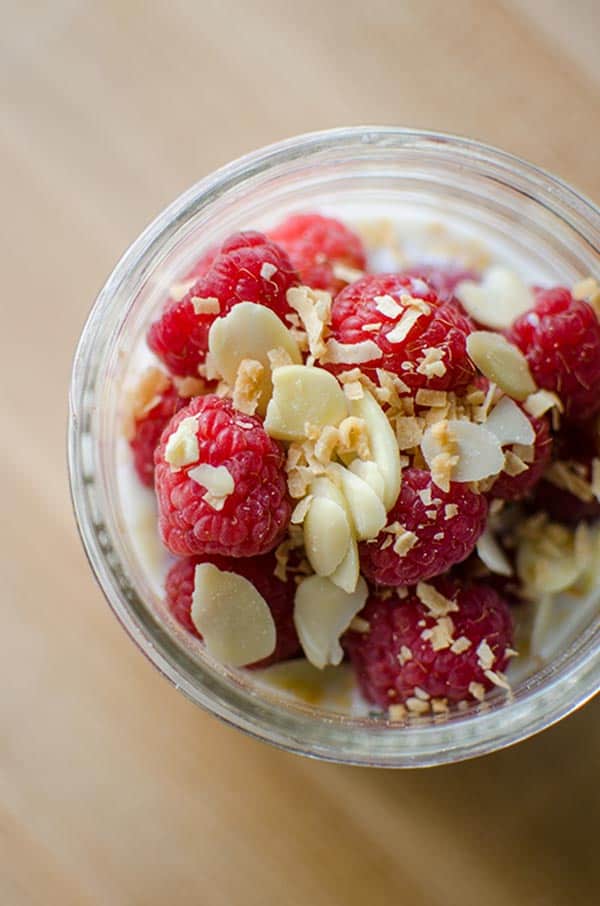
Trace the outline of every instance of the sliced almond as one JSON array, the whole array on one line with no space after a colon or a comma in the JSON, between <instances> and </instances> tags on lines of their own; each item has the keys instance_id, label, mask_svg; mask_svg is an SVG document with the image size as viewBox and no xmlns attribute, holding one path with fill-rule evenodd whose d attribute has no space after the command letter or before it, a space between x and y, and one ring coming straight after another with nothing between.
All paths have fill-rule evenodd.
<instances>
[{"instance_id":1,"label":"sliced almond","mask_svg":"<svg viewBox=\"0 0 600 906\"><path fill-rule=\"evenodd\" d=\"M472 281L461 281L456 288L455 295L469 314L480 324L499 330L509 327L513 320L533 306L534 300L531 290L513 271L500 267L491 267L485 273L480 283Z\"/></svg>"},{"instance_id":2,"label":"sliced almond","mask_svg":"<svg viewBox=\"0 0 600 906\"><path fill-rule=\"evenodd\" d=\"M375 462L356 459L349 464L350 470L369 485L381 500L383 500L384 494L384 482L383 477L379 468Z\"/></svg>"},{"instance_id":3,"label":"sliced almond","mask_svg":"<svg viewBox=\"0 0 600 906\"><path fill-rule=\"evenodd\" d=\"M339 665L343 658L343 650L339 642L340 638L347 629L355 616L363 607L369 592L364 579L360 578L355 590L351 593L347 593L337 586L329 579L319 576L310 576L301 581L296 592L294 611L294 622L302 647L307 658L312 664L321 669L330 664Z\"/></svg>"},{"instance_id":4,"label":"sliced almond","mask_svg":"<svg viewBox=\"0 0 600 906\"><path fill-rule=\"evenodd\" d=\"M383 478L384 486L384 494L383 501L386 511L390 510L396 502L400 490L401 480L401 473L400 454L394 431L384 412L371 393L366 391L361 399L349 401L350 414L365 420L369 434L370 447L374 461L378 467Z\"/></svg>"},{"instance_id":5,"label":"sliced almond","mask_svg":"<svg viewBox=\"0 0 600 906\"><path fill-rule=\"evenodd\" d=\"M333 375L323 369L298 365L278 367L273 374L273 393L268 406L264 426L268 434L277 439L290 441L299 440L306 436L306 426L310 425L319 428L338 425L345 417L347 413L346 399L340 386Z\"/></svg>"},{"instance_id":6,"label":"sliced almond","mask_svg":"<svg viewBox=\"0 0 600 906\"><path fill-rule=\"evenodd\" d=\"M500 334L487 331L475 331L467 337L467 350L470 357L476 365L488 379L496 384L507 394L517 400L522 401L537 390L531 374L527 360L521 351Z\"/></svg>"},{"instance_id":7,"label":"sliced almond","mask_svg":"<svg viewBox=\"0 0 600 906\"><path fill-rule=\"evenodd\" d=\"M528 446L534 444L536 436L531 422L516 403L509 396L503 396L494 408L484 423L485 428L496 436L502 447L516 443Z\"/></svg>"},{"instance_id":8,"label":"sliced almond","mask_svg":"<svg viewBox=\"0 0 600 906\"><path fill-rule=\"evenodd\" d=\"M386 523L386 511L381 500L367 482L345 467L336 463L331 463L328 470L331 475L337 480L348 505L354 528L354 532L357 540L367 540L377 536Z\"/></svg>"},{"instance_id":9,"label":"sliced almond","mask_svg":"<svg viewBox=\"0 0 600 906\"><path fill-rule=\"evenodd\" d=\"M219 570L214 564L204 563L196 566L191 611L192 622L202 636L209 653L223 663L233 666L245 666L267 657L274 651L276 642L276 628L269 607L252 583L245 578L234 573Z\"/></svg>"},{"instance_id":10,"label":"sliced almond","mask_svg":"<svg viewBox=\"0 0 600 906\"><path fill-rule=\"evenodd\" d=\"M233 387L241 361L248 359L258 361L264 368L263 387L258 406L259 413L264 414L271 392L271 366L268 353L275 349L283 349L293 362L299 364L302 360L298 345L286 327L272 311L264 306L248 302L240 302L225 317L217 319L210 328L209 337L209 349L212 367Z\"/></svg>"},{"instance_id":11,"label":"sliced almond","mask_svg":"<svg viewBox=\"0 0 600 906\"><path fill-rule=\"evenodd\" d=\"M505 576L511 576L513 572L511 564L491 529L488 525L479 539L476 546L477 553L482 562L487 566L490 571Z\"/></svg>"},{"instance_id":12,"label":"sliced almond","mask_svg":"<svg viewBox=\"0 0 600 906\"><path fill-rule=\"evenodd\" d=\"M333 500L325 497L315 496L312 501L304 518L304 540L307 558L315 572L321 576L330 576L340 564L346 555L350 544L351 534L350 524L345 509Z\"/></svg>"},{"instance_id":13,"label":"sliced almond","mask_svg":"<svg viewBox=\"0 0 600 906\"><path fill-rule=\"evenodd\" d=\"M225 466L214 467L208 464L201 464L187 471L188 477L207 489L203 499L215 510L221 510L227 497L234 491L235 486L233 477Z\"/></svg>"},{"instance_id":14,"label":"sliced almond","mask_svg":"<svg viewBox=\"0 0 600 906\"><path fill-rule=\"evenodd\" d=\"M190 416L182 420L175 431L169 436L165 450L165 459L174 471L194 462L199 458L199 447L197 437L198 425L197 416Z\"/></svg>"},{"instance_id":15,"label":"sliced almond","mask_svg":"<svg viewBox=\"0 0 600 906\"><path fill-rule=\"evenodd\" d=\"M344 558L336 569L329 577L332 582L346 592L350 594L356 589L360 573L360 565L357 541L352 536L348 549Z\"/></svg>"},{"instance_id":16,"label":"sliced almond","mask_svg":"<svg viewBox=\"0 0 600 906\"><path fill-rule=\"evenodd\" d=\"M499 473L503 469L505 457L497 437L481 425L463 420L451 420L436 423L425 432L421 445L421 451L428 466L432 468L436 457L446 455L456 459L450 477L452 481L463 482L478 481ZM448 436L452 440L451 448L448 443Z\"/></svg>"}]
</instances>

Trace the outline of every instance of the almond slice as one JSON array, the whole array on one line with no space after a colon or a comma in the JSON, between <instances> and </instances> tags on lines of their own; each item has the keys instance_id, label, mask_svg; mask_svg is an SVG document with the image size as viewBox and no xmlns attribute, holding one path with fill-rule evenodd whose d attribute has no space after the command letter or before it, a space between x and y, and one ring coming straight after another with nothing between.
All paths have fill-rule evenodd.
<instances>
[{"instance_id":1,"label":"almond slice","mask_svg":"<svg viewBox=\"0 0 600 906\"><path fill-rule=\"evenodd\" d=\"M333 375L323 369L299 365L290 365L277 368L273 374L273 394L268 406L264 426L268 434L277 439L290 441L301 440L305 437L307 424L319 428L327 426L337 426L347 415L346 399L339 384Z\"/></svg>"},{"instance_id":2,"label":"almond slice","mask_svg":"<svg viewBox=\"0 0 600 906\"><path fill-rule=\"evenodd\" d=\"M343 658L343 650L338 640L348 628L356 614L363 608L368 592L364 578L360 578L355 590L350 594L338 587L329 579L318 576L310 576L301 581L296 592L294 611L294 622L302 647L307 658L313 665L322 669L328 664L339 665Z\"/></svg>"},{"instance_id":3,"label":"almond slice","mask_svg":"<svg viewBox=\"0 0 600 906\"><path fill-rule=\"evenodd\" d=\"M478 481L499 473L503 469L505 457L497 437L481 425L463 420L451 420L437 422L425 432L421 445L421 451L429 467L433 469L434 460L439 456L450 455L453 459L450 480L460 482Z\"/></svg>"},{"instance_id":4,"label":"almond slice","mask_svg":"<svg viewBox=\"0 0 600 906\"><path fill-rule=\"evenodd\" d=\"M165 459L174 471L194 462L199 458L199 446L197 438L198 425L197 416L190 416L182 420L175 431L169 436L165 450Z\"/></svg>"},{"instance_id":5,"label":"almond slice","mask_svg":"<svg viewBox=\"0 0 600 906\"><path fill-rule=\"evenodd\" d=\"M321 576L328 576L332 574L343 560L347 553L351 538L351 530L349 520L344 506L329 497L315 495L304 518L304 541L307 557L314 571Z\"/></svg>"},{"instance_id":6,"label":"almond slice","mask_svg":"<svg viewBox=\"0 0 600 906\"><path fill-rule=\"evenodd\" d=\"M537 390L531 374L527 360L521 351L500 334L487 331L475 331L467 337L467 350L470 357L476 365L489 380L496 384L507 394L517 400L522 401Z\"/></svg>"},{"instance_id":7,"label":"almond slice","mask_svg":"<svg viewBox=\"0 0 600 906\"><path fill-rule=\"evenodd\" d=\"M228 384L234 386L241 361L246 359L258 361L263 367L262 390L258 405L259 413L264 414L271 392L271 376L272 370L269 358L269 352L275 349L282 349L288 354L293 362L299 364L302 360L298 346L291 334L275 314L269 308L249 302L240 302L226 316L215 321L209 330L209 351L212 365Z\"/></svg>"},{"instance_id":8,"label":"almond slice","mask_svg":"<svg viewBox=\"0 0 600 906\"><path fill-rule=\"evenodd\" d=\"M347 503L352 520L357 540L365 540L376 537L385 525L387 517L385 509L380 499L368 483L350 470L337 463L331 463L328 471L338 482Z\"/></svg>"},{"instance_id":9,"label":"almond slice","mask_svg":"<svg viewBox=\"0 0 600 906\"><path fill-rule=\"evenodd\" d=\"M509 396L503 396L494 408L484 423L485 428L496 436L502 446L517 443L526 446L534 444L536 436L531 422L516 403Z\"/></svg>"},{"instance_id":10,"label":"almond slice","mask_svg":"<svg viewBox=\"0 0 600 906\"><path fill-rule=\"evenodd\" d=\"M488 525L479 539L476 546L477 553L479 557L484 564L491 572L505 576L509 576L513 575L513 569L507 557L496 538L493 532Z\"/></svg>"},{"instance_id":11,"label":"almond slice","mask_svg":"<svg viewBox=\"0 0 600 906\"><path fill-rule=\"evenodd\" d=\"M396 502L400 490L401 480L401 471L400 454L394 431L382 409L370 392L366 391L361 399L349 401L349 407L351 415L364 419L368 429L371 452L375 463L378 467L383 479L384 485L383 503L388 512Z\"/></svg>"},{"instance_id":12,"label":"almond slice","mask_svg":"<svg viewBox=\"0 0 600 906\"><path fill-rule=\"evenodd\" d=\"M214 564L204 563L196 566L191 611L192 622L202 636L209 653L221 662L233 666L245 666L267 657L274 651L276 642L276 628L269 607L252 583L245 578L234 573L219 570Z\"/></svg>"},{"instance_id":13,"label":"almond slice","mask_svg":"<svg viewBox=\"0 0 600 906\"><path fill-rule=\"evenodd\" d=\"M235 486L233 477L225 466L214 467L208 464L203 463L189 470L187 474L189 478L206 488L207 492L203 498L214 510L221 510L227 497L234 491Z\"/></svg>"},{"instance_id":14,"label":"almond slice","mask_svg":"<svg viewBox=\"0 0 600 906\"><path fill-rule=\"evenodd\" d=\"M456 288L455 295L469 314L480 324L499 330L509 327L513 320L535 305L532 291L513 271L500 267L491 267L485 273L480 283L472 281L461 281Z\"/></svg>"},{"instance_id":15,"label":"almond slice","mask_svg":"<svg viewBox=\"0 0 600 906\"><path fill-rule=\"evenodd\" d=\"M367 482L380 499L383 500L384 494L384 482L383 477L379 468L375 462L362 460L357 458L350 463L348 467L351 471L364 481ZM600 486L600 475L599 477L599 488Z\"/></svg>"}]
</instances>

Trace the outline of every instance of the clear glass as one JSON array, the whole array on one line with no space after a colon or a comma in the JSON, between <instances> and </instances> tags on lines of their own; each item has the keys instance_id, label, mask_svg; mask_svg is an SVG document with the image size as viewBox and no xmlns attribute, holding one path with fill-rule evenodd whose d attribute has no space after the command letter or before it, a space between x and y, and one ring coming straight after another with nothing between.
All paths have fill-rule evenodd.
<instances>
[{"instance_id":1,"label":"clear glass","mask_svg":"<svg viewBox=\"0 0 600 906\"><path fill-rule=\"evenodd\" d=\"M125 502L117 482L121 397L131 366L131 354L156 312L170 283L184 272L199 252L235 229L264 226L295 209L317 208L367 218L377 206L409 207L433 219L441 210L483 237L503 244L508 258L524 257L550 279L568 283L597 271L600 258L600 211L561 181L516 158L478 143L444 135L384 127L359 127L305 135L266 148L238 160L199 182L159 215L122 257L94 304L78 346L73 368L69 433L69 454L73 501L82 539L94 572L114 612L139 648L190 699L240 729L288 750L343 763L388 767L426 766L456 761L508 746L556 722L591 697L600 685L600 620L595 605L577 637L564 645L559 656L517 686L512 697L492 696L490 701L450 715L416 718L406 725L389 725L383 717L352 717L289 701L288 697L258 685L252 672L227 669L190 644L185 633L164 619L159 591L144 572L124 516Z\"/></svg>"}]
</instances>

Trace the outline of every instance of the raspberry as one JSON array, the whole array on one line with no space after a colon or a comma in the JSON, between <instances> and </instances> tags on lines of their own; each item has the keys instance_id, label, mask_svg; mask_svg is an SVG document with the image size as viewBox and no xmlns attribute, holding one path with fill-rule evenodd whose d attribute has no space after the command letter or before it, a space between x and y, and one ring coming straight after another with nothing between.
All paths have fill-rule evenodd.
<instances>
[{"instance_id":1,"label":"raspberry","mask_svg":"<svg viewBox=\"0 0 600 906\"><path fill-rule=\"evenodd\" d=\"M511 476L504 471L500 473L493 485L489 495L493 498L498 498L509 501L517 500L523 497L531 491L541 478L551 456L553 442L547 418L534 418L528 416L535 432L534 451L533 461L528 464L527 470L517 475Z\"/></svg>"},{"instance_id":2,"label":"raspberry","mask_svg":"<svg viewBox=\"0 0 600 906\"><path fill-rule=\"evenodd\" d=\"M181 376L197 376L199 365L204 363L208 347L208 336L210 328L217 317L226 315L238 302L247 301L263 305L271 309L282 321L291 311L286 300L287 289L298 284L299 280L285 252L259 232L237 233L226 241L207 272L199 278L181 301L169 303L159 320L152 324L148 333L148 345L165 364L173 374ZM219 314L196 313L192 299L218 298L220 309ZM273 273L263 277L261 270L266 263L276 268Z\"/></svg>"},{"instance_id":3,"label":"raspberry","mask_svg":"<svg viewBox=\"0 0 600 906\"><path fill-rule=\"evenodd\" d=\"M427 282L441 301L449 301L454 299L454 292L459 283L463 281L479 282L480 276L476 271L463 268L455 264L421 264L402 271L400 275L421 279ZM454 300L455 304L459 305L458 301Z\"/></svg>"},{"instance_id":4,"label":"raspberry","mask_svg":"<svg viewBox=\"0 0 600 906\"><path fill-rule=\"evenodd\" d=\"M284 469L284 453L279 444L268 436L258 418L236 412L230 401L213 395L196 398L176 414L166 427L155 453L155 485L159 509L159 526L162 540L171 552L178 555L197 554L219 554L235 557L255 556L271 550L279 541L288 524L291 512ZM174 472L165 457L167 441L183 420L197 415L199 458ZM200 464L207 464L214 467L224 466L234 481L234 490L224 500L222 509L216 509L203 498L207 489L188 475L189 470Z\"/></svg>"},{"instance_id":5,"label":"raspberry","mask_svg":"<svg viewBox=\"0 0 600 906\"><path fill-rule=\"evenodd\" d=\"M478 647L485 639L494 657L491 668L494 672L503 671L507 662L506 650L512 640L512 621L508 605L494 589L484 584L463 585L452 579L436 580L436 589L458 604L458 611L449 614L453 641L463 637L471 644L460 653L453 653L449 646L435 650L427 630L435 629L437 621L414 593L404 599L392 598L386 601L373 592L360 616L369 623L370 629L365 633L351 632L346 634L344 644L356 671L362 691L367 699L385 708L395 702L405 702L415 695L415 690L422 690L433 698L441 698L453 703L474 698L469 684L478 683L488 690L493 684L479 662Z\"/></svg>"},{"instance_id":6,"label":"raspberry","mask_svg":"<svg viewBox=\"0 0 600 906\"><path fill-rule=\"evenodd\" d=\"M400 494L396 503L388 515L388 527L398 522L402 528L417 535L416 543L404 554L394 552L395 534L383 530L374 541L362 542L360 546L361 567L366 577L379 584L390 586L409 585L441 574L453 565L462 561L471 553L485 527L488 507L484 496L470 490L465 484L451 483L449 493L442 492L432 481L430 471L408 468L403 471ZM447 516L446 505L458 508L456 514ZM400 550L403 539L399 536Z\"/></svg>"},{"instance_id":7,"label":"raspberry","mask_svg":"<svg viewBox=\"0 0 600 906\"><path fill-rule=\"evenodd\" d=\"M380 358L361 364L361 370L377 382L377 369L382 368L397 374L413 392L421 388L459 391L465 389L475 376L475 368L468 356L466 348L467 335L472 331L472 323L452 302L441 303L435 293L421 279L392 274L388 275L369 275L346 287L335 299L332 306L331 335L338 341L345 344L353 344L372 339L379 347L382 353ZM398 322L377 309L376 297L387 295L398 301L403 294L424 300L429 305L429 311L418 318L403 340L392 344L386 337ZM444 373L429 375L417 371L426 350L433 348L441 351ZM330 368L335 372L355 366L337 365ZM363 327L381 323L380 329L364 331Z\"/></svg>"},{"instance_id":8,"label":"raspberry","mask_svg":"<svg viewBox=\"0 0 600 906\"><path fill-rule=\"evenodd\" d=\"M174 617L187 631L200 639L199 634L191 619L190 615L194 585L194 572L197 564L209 562L215 565L218 569L235 573L249 580L266 601L271 611L276 627L276 646L274 652L266 658L252 665L252 667L265 667L283 660L291 659L300 653L300 646L293 620L294 600L296 585L292 577L284 583L273 574L277 564L274 554L270 553L250 559L237 559L216 556L189 557L175 563L170 569L165 582L167 606Z\"/></svg>"},{"instance_id":9,"label":"raspberry","mask_svg":"<svg viewBox=\"0 0 600 906\"><path fill-rule=\"evenodd\" d=\"M335 277L334 271L335 265L339 264L362 270L366 268L366 258L361 239L338 220L313 213L291 215L270 233L270 238L276 242L287 252L293 265L299 273L304 284L316 289L326 290L334 294L345 286L346 282Z\"/></svg>"},{"instance_id":10,"label":"raspberry","mask_svg":"<svg viewBox=\"0 0 600 906\"><path fill-rule=\"evenodd\" d=\"M148 487L152 487L154 482L154 452L164 429L174 414L187 404L188 400L181 397L170 379L168 383L159 395L156 404L141 416L135 419L134 426L134 434L129 443L132 451L134 467L141 482Z\"/></svg>"},{"instance_id":11,"label":"raspberry","mask_svg":"<svg viewBox=\"0 0 600 906\"><path fill-rule=\"evenodd\" d=\"M578 420L587 418L600 410L600 324L593 309L585 302L573 299L568 289L558 288L537 291L535 306L515 321L507 335L526 355L532 375L539 386L557 393L563 402L567 416Z\"/></svg>"}]
</instances>

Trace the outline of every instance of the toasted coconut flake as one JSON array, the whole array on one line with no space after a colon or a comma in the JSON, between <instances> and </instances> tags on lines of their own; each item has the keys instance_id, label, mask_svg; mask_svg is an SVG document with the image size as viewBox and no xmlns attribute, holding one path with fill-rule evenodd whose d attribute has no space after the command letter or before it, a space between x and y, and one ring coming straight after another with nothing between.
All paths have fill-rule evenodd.
<instances>
[{"instance_id":1,"label":"toasted coconut flake","mask_svg":"<svg viewBox=\"0 0 600 906\"><path fill-rule=\"evenodd\" d=\"M396 320L403 314L404 309L390 294L384 294L386 295L376 296L374 299L376 309L382 314L389 318Z\"/></svg>"},{"instance_id":2,"label":"toasted coconut flake","mask_svg":"<svg viewBox=\"0 0 600 906\"><path fill-rule=\"evenodd\" d=\"M413 658L412 650L405 645L402 645L399 654L397 655L397 659L400 665L402 666Z\"/></svg>"},{"instance_id":3,"label":"toasted coconut flake","mask_svg":"<svg viewBox=\"0 0 600 906\"><path fill-rule=\"evenodd\" d=\"M393 722L401 722L405 720L408 715L408 711L404 705L399 703L390 705L388 709L388 719Z\"/></svg>"},{"instance_id":4,"label":"toasted coconut flake","mask_svg":"<svg viewBox=\"0 0 600 906\"><path fill-rule=\"evenodd\" d=\"M307 337L309 349L312 355L318 358L324 356L326 349L325 341L331 314L331 294L320 290L314 290L306 286L290 288L286 294L286 299L291 308L297 312Z\"/></svg>"},{"instance_id":5,"label":"toasted coconut flake","mask_svg":"<svg viewBox=\"0 0 600 906\"><path fill-rule=\"evenodd\" d=\"M352 283L360 279L364 276L364 271L349 266L341 262L336 262L333 266L333 275L335 279L340 280L346 283Z\"/></svg>"},{"instance_id":6,"label":"toasted coconut flake","mask_svg":"<svg viewBox=\"0 0 600 906\"><path fill-rule=\"evenodd\" d=\"M540 418L547 412L554 409L560 414L564 412L564 407L559 397L554 393L547 390L541 389L529 395L524 403L525 410L531 415L536 418Z\"/></svg>"},{"instance_id":7,"label":"toasted coconut flake","mask_svg":"<svg viewBox=\"0 0 600 906\"><path fill-rule=\"evenodd\" d=\"M458 655L469 649L472 645L471 640L464 636L460 636L454 641L450 647L451 652Z\"/></svg>"},{"instance_id":8,"label":"toasted coconut flake","mask_svg":"<svg viewBox=\"0 0 600 906\"><path fill-rule=\"evenodd\" d=\"M507 451L505 454L505 459L503 471L509 476L513 477L521 474L528 470L529 466L512 451Z\"/></svg>"},{"instance_id":9,"label":"toasted coconut flake","mask_svg":"<svg viewBox=\"0 0 600 906\"><path fill-rule=\"evenodd\" d=\"M487 670L492 668L495 660L495 656L486 639L483 639L479 644L476 650L478 664L483 671Z\"/></svg>"},{"instance_id":10,"label":"toasted coconut flake","mask_svg":"<svg viewBox=\"0 0 600 906\"><path fill-rule=\"evenodd\" d=\"M445 616L439 618L431 629L425 629L421 634L421 638L430 641L431 646L434 651L444 650L452 645L453 641L454 624L451 617Z\"/></svg>"},{"instance_id":11,"label":"toasted coconut flake","mask_svg":"<svg viewBox=\"0 0 600 906\"><path fill-rule=\"evenodd\" d=\"M277 267L271 263L265 261L261 266L260 271L260 275L263 279L267 280L271 280L271 279L277 271Z\"/></svg>"},{"instance_id":12,"label":"toasted coconut flake","mask_svg":"<svg viewBox=\"0 0 600 906\"><path fill-rule=\"evenodd\" d=\"M485 690L484 685L480 683L475 681L469 682L468 690L472 697L479 701L483 701L485 696Z\"/></svg>"},{"instance_id":13,"label":"toasted coconut flake","mask_svg":"<svg viewBox=\"0 0 600 906\"><path fill-rule=\"evenodd\" d=\"M243 359L239 366L233 390L233 405L239 411L252 416L256 411L264 386L264 367L259 361L248 359Z\"/></svg>"},{"instance_id":14,"label":"toasted coconut flake","mask_svg":"<svg viewBox=\"0 0 600 906\"><path fill-rule=\"evenodd\" d=\"M352 619L350 624L349 629L360 634L366 634L370 632L370 623L366 620L361 617L357 616Z\"/></svg>"},{"instance_id":15,"label":"toasted coconut flake","mask_svg":"<svg viewBox=\"0 0 600 906\"><path fill-rule=\"evenodd\" d=\"M428 701L424 701L420 699L415 696L411 696L406 701L406 706L411 713L418 714L424 714L429 712L430 706Z\"/></svg>"},{"instance_id":16,"label":"toasted coconut flake","mask_svg":"<svg viewBox=\"0 0 600 906\"><path fill-rule=\"evenodd\" d=\"M432 698L430 703L431 705L431 709L433 714L445 714L449 712L448 702L446 698Z\"/></svg>"},{"instance_id":17,"label":"toasted coconut flake","mask_svg":"<svg viewBox=\"0 0 600 906\"><path fill-rule=\"evenodd\" d=\"M424 431L424 423L422 419L414 416L398 416L395 422L396 436L398 444L400 450L406 450L420 445Z\"/></svg>"},{"instance_id":18,"label":"toasted coconut flake","mask_svg":"<svg viewBox=\"0 0 600 906\"><path fill-rule=\"evenodd\" d=\"M400 319L392 329L386 334L386 338L390 343L395 344L403 342L417 322L422 317L423 312L416 308L407 308Z\"/></svg>"},{"instance_id":19,"label":"toasted coconut flake","mask_svg":"<svg viewBox=\"0 0 600 906\"><path fill-rule=\"evenodd\" d=\"M445 616L452 612L458 611L458 604L454 601L445 597L432 585L425 582L418 582L416 590L417 596L433 616L437 618Z\"/></svg>"},{"instance_id":20,"label":"toasted coconut flake","mask_svg":"<svg viewBox=\"0 0 600 906\"><path fill-rule=\"evenodd\" d=\"M295 525L298 524L302 524L310 507L314 497L309 493L307 496L300 500L293 510L291 518L291 523Z\"/></svg>"},{"instance_id":21,"label":"toasted coconut flake","mask_svg":"<svg viewBox=\"0 0 600 906\"><path fill-rule=\"evenodd\" d=\"M445 517L447 521L455 517L458 513L458 507L455 503L445 504Z\"/></svg>"},{"instance_id":22,"label":"toasted coconut flake","mask_svg":"<svg viewBox=\"0 0 600 906\"><path fill-rule=\"evenodd\" d=\"M198 297L194 296L189 299L196 315L215 314L220 314L220 303L218 297Z\"/></svg>"},{"instance_id":23,"label":"toasted coconut flake","mask_svg":"<svg viewBox=\"0 0 600 906\"><path fill-rule=\"evenodd\" d=\"M204 395L208 392L207 384L201 378L187 377L174 379L179 396L185 398L189 398Z\"/></svg>"},{"instance_id":24,"label":"toasted coconut flake","mask_svg":"<svg viewBox=\"0 0 600 906\"><path fill-rule=\"evenodd\" d=\"M499 671L485 670L484 674L488 680L498 687L501 688L510 693L512 692L511 687L504 674Z\"/></svg>"},{"instance_id":25,"label":"toasted coconut flake","mask_svg":"<svg viewBox=\"0 0 600 906\"><path fill-rule=\"evenodd\" d=\"M424 375L429 378L437 377L441 377L446 373L447 369L443 360L444 356L443 351L435 347L429 347L424 350L424 354L417 367L417 372Z\"/></svg>"},{"instance_id":26,"label":"toasted coconut flake","mask_svg":"<svg viewBox=\"0 0 600 906\"><path fill-rule=\"evenodd\" d=\"M422 388L417 391L415 399L417 405L426 407L441 408L448 406L448 396L447 391L433 390Z\"/></svg>"},{"instance_id":27,"label":"toasted coconut flake","mask_svg":"<svg viewBox=\"0 0 600 906\"><path fill-rule=\"evenodd\" d=\"M325 363L340 364L359 364L379 360L382 356L382 352L379 346L372 340L365 340L358 343L350 344L344 344L339 342L333 338L327 340L325 354L321 356L321 360Z\"/></svg>"},{"instance_id":28,"label":"toasted coconut flake","mask_svg":"<svg viewBox=\"0 0 600 906\"><path fill-rule=\"evenodd\" d=\"M272 371L279 367L293 364L292 358L285 348L278 347L267 351L268 360Z\"/></svg>"},{"instance_id":29,"label":"toasted coconut flake","mask_svg":"<svg viewBox=\"0 0 600 906\"><path fill-rule=\"evenodd\" d=\"M370 443L368 426L364 418L353 416L348 416L340 422L338 430L339 432L339 452L342 454L356 454L361 460L370 460L372 456Z\"/></svg>"}]
</instances>

